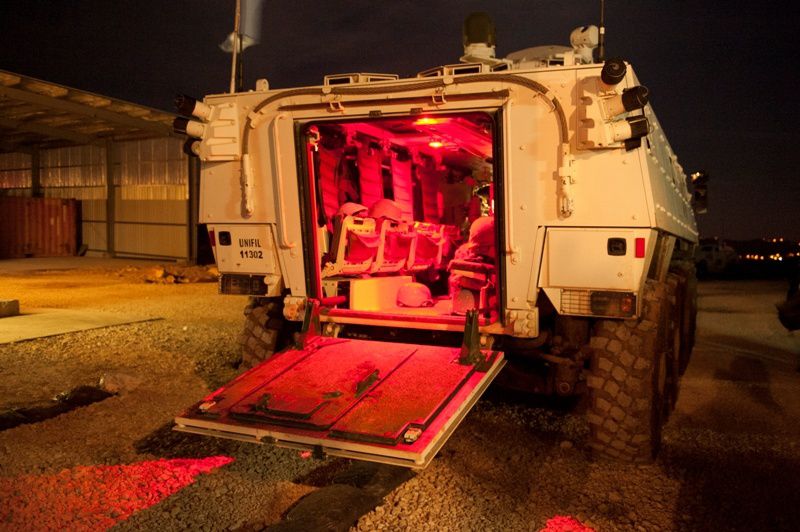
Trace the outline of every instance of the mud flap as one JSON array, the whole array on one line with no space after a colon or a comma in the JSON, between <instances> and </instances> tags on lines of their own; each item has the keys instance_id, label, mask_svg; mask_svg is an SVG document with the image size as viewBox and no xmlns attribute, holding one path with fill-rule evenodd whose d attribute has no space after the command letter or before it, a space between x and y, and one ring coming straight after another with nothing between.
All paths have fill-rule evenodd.
<instances>
[{"instance_id":1,"label":"mud flap","mask_svg":"<svg viewBox=\"0 0 800 532\"><path fill-rule=\"evenodd\" d=\"M459 348L309 336L297 345L272 357L206 397L175 420L175 430L323 452L327 454L405 466L418 469L426 467L504 365L503 353L486 350L466 361Z\"/></svg>"}]
</instances>

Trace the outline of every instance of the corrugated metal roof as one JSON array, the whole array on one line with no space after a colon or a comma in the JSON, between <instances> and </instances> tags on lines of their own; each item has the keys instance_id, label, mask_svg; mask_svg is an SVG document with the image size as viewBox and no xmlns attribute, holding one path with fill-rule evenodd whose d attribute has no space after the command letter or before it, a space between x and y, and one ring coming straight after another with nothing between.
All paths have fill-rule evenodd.
<instances>
[{"instance_id":1,"label":"corrugated metal roof","mask_svg":"<svg viewBox=\"0 0 800 532\"><path fill-rule=\"evenodd\" d=\"M0 152L24 151L33 146L45 148L75 145L101 144L108 140L127 140L170 136L174 135L171 125L175 115L143 106L0 70Z\"/></svg>"}]
</instances>

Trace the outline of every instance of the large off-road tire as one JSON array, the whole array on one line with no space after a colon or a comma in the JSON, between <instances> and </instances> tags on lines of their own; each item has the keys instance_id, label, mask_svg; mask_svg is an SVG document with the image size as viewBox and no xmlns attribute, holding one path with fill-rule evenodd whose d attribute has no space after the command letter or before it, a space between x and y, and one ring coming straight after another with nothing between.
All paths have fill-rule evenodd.
<instances>
[{"instance_id":1,"label":"large off-road tire","mask_svg":"<svg viewBox=\"0 0 800 532\"><path fill-rule=\"evenodd\" d=\"M242 368L248 368L255 366L271 357L278 349L285 323L283 315L283 306L281 298L263 298L251 297L244 310L245 322L243 330L239 337L238 341L242 348Z\"/></svg>"},{"instance_id":2,"label":"large off-road tire","mask_svg":"<svg viewBox=\"0 0 800 532\"><path fill-rule=\"evenodd\" d=\"M689 364L691 356L695 343L698 305L697 300L697 276L693 267L688 273L686 280L686 287L684 305L683 319L681 323L681 344L679 369L680 375L684 374Z\"/></svg>"},{"instance_id":3,"label":"large off-road tire","mask_svg":"<svg viewBox=\"0 0 800 532\"><path fill-rule=\"evenodd\" d=\"M680 312L680 348L678 360L679 374L683 375L687 368L690 360L696 337L697 297L697 273L695 267L690 263L683 263L672 268L671 273L680 277L679 291L676 293L677 305Z\"/></svg>"},{"instance_id":4,"label":"large off-road tire","mask_svg":"<svg viewBox=\"0 0 800 532\"><path fill-rule=\"evenodd\" d=\"M671 312L675 294L669 284L648 280L644 289L641 316L636 320L599 320L595 325L590 344L592 351L591 371L587 379L590 395L590 403L587 415L590 426L590 445L595 455L627 462L650 462L660 450L661 430L668 408L666 404L669 344L673 339Z\"/></svg>"},{"instance_id":5,"label":"large off-road tire","mask_svg":"<svg viewBox=\"0 0 800 532\"><path fill-rule=\"evenodd\" d=\"M685 311L686 281L679 273L670 272L667 276L666 281L670 299L669 319L671 322L665 324L668 328L665 339L666 343L665 355L666 359L665 367L666 371L666 389L664 399L664 408L663 413L665 422L676 406L680 391L681 370L680 372L681 352L684 332L682 326Z\"/></svg>"}]
</instances>

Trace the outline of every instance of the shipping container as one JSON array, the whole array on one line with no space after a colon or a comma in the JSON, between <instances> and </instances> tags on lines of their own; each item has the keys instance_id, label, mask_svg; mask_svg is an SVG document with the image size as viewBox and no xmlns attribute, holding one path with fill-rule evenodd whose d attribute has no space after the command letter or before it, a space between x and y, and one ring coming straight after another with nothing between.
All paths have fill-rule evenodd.
<instances>
[{"instance_id":1,"label":"shipping container","mask_svg":"<svg viewBox=\"0 0 800 532\"><path fill-rule=\"evenodd\" d=\"M80 243L79 230L80 211L78 201L73 199L47 198L4 197L0 199L0 258L71 256L76 255Z\"/></svg>"}]
</instances>

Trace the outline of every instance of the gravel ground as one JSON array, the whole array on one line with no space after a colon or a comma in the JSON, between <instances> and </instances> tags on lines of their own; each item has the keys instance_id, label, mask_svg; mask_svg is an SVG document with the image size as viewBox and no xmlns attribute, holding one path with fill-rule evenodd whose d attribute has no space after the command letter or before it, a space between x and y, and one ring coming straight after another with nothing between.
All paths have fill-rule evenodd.
<instances>
[{"instance_id":1,"label":"gravel ground","mask_svg":"<svg viewBox=\"0 0 800 532\"><path fill-rule=\"evenodd\" d=\"M38 308L83 308L158 317L162 320L88 331L0 346L0 409L40 403L79 385L96 384L102 376L121 389L119 395L38 423L18 426L0 433L0 530L60 529L201 530L257 530L282 521L282 530L301 529L302 519L292 520L304 495L330 493L330 485L354 484L342 475L353 467L345 461L305 459L294 451L171 432L171 419L188 405L237 374L237 339L245 298L217 296L215 284L146 285L142 266L117 270L99 269L2 275L0 296L20 299L23 311ZM800 521L800 375L797 371L800 339L779 327L772 305L784 291L782 283L725 281L700 284L700 336L678 405L665 429L663 455L652 465L632 466L590 461L584 444L588 429L578 407L516 396L494 388L475 408L429 468L388 492L369 491L371 511L360 517L353 530L542 530L568 530L552 523L581 523L596 530L798 530Z\"/></svg>"}]
</instances>

